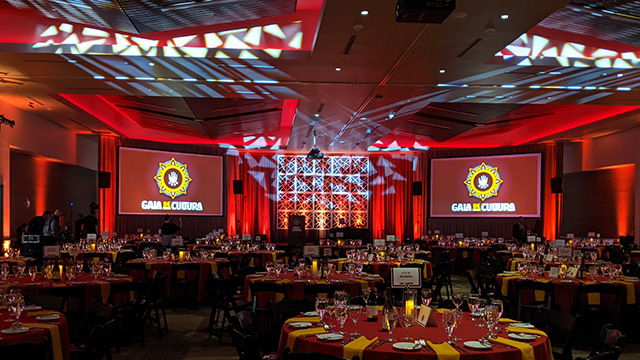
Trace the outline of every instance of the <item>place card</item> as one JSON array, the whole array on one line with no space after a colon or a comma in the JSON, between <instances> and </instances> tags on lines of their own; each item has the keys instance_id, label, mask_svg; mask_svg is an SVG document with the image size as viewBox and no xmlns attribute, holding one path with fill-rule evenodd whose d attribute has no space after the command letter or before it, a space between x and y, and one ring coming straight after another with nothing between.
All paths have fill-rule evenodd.
<instances>
[{"instance_id":1,"label":"place card","mask_svg":"<svg viewBox=\"0 0 640 360\"><path fill-rule=\"evenodd\" d=\"M56 258L61 257L61 249L59 245L55 245L53 246L43 246L43 258Z\"/></svg>"},{"instance_id":2,"label":"place card","mask_svg":"<svg viewBox=\"0 0 640 360\"><path fill-rule=\"evenodd\" d=\"M312 245L308 245L303 247L303 255L306 257L316 257L320 256L320 253L319 246Z\"/></svg>"},{"instance_id":3,"label":"place card","mask_svg":"<svg viewBox=\"0 0 640 360\"><path fill-rule=\"evenodd\" d=\"M596 237L596 233L594 232L588 232L587 237L592 238Z\"/></svg>"},{"instance_id":4,"label":"place card","mask_svg":"<svg viewBox=\"0 0 640 360\"><path fill-rule=\"evenodd\" d=\"M97 234L87 234L86 240L87 239L89 241L95 241L97 238Z\"/></svg>"},{"instance_id":5,"label":"place card","mask_svg":"<svg viewBox=\"0 0 640 360\"><path fill-rule=\"evenodd\" d=\"M578 268L573 266L568 268L566 277L569 278L576 278L578 273Z\"/></svg>"},{"instance_id":6,"label":"place card","mask_svg":"<svg viewBox=\"0 0 640 360\"><path fill-rule=\"evenodd\" d=\"M549 273L549 277L552 278L558 278L559 276L559 267L551 267Z\"/></svg>"},{"instance_id":7,"label":"place card","mask_svg":"<svg viewBox=\"0 0 640 360\"><path fill-rule=\"evenodd\" d=\"M110 232L108 231L103 231L102 233L102 237L103 239L108 238L109 238Z\"/></svg>"},{"instance_id":8,"label":"place card","mask_svg":"<svg viewBox=\"0 0 640 360\"><path fill-rule=\"evenodd\" d=\"M386 243L385 239L374 239L373 242L374 247L381 246L385 246L386 244Z\"/></svg>"},{"instance_id":9,"label":"place card","mask_svg":"<svg viewBox=\"0 0 640 360\"><path fill-rule=\"evenodd\" d=\"M574 239L574 234L572 233L568 233L566 237L568 239Z\"/></svg>"},{"instance_id":10,"label":"place card","mask_svg":"<svg viewBox=\"0 0 640 360\"><path fill-rule=\"evenodd\" d=\"M329 257L333 255L332 252L332 248L328 247L327 247L323 249L323 255L327 257Z\"/></svg>"},{"instance_id":11,"label":"place card","mask_svg":"<svg viewBox=\"0 0 640 360\"><path fill-rule=\"evenodd\" d=\"M182 237L176 237L171 239L171 246L174 247L179 247L184 246L184 241Z\"/></svg>"},{"instance_id":12,"label":"place card","mask_svg":"<svg viewBox=\"0 0 640 360\"><path fill-rule=\"evenodd\" d=\"M370 262L374 261L374 254L372 253L368 255L368 261Z\"/></svg>"},{"instance_id":13,"label":"place card","mask_svg":"<svg viewBox=\"0 0 640 360\"><path fill-rule=\"evenodd\" d=\"M425 328L428 324L429 325L437 326L435 319L432 315L432 310L430 307L426 306L421 306L418 315L417 319L417 323Z\"/></svg>"},{"instance_id":14,"label":"place card","mask_svg":"<svg viewBox=\"0 0 640 360\"><path fill-rule=\"evenodd\" d=\"M213 237L217 237L216 238L221 236L221 233L218 231L214 231L213 233Z\"/></svg>"},{"instance_id":15,"label":"place card","mask_svg":"<svg viewBox=\"0 0 640 360\"><path fill-rule=\"evenodd\" d=\"M243 234L242 236L242 240L251 240L251 235L249 234Z\"/></svg>"},{"instance_id":16,"label":"place card","mask_svg":"<svg viewBox=\"0 0 640 360\"><path fill-rule=\"evenodd\" d=\"M386 235L386 241L389 242L395 242L396 240L396 236L394 235Z\"/></svg>"},{"instance_id":17,"label":"place card","mask_svg":"<svg viewBox=\"0 0 640 360\"><path fill-rule=\"evenodd\" d=\"M136 233L143 233L144 231L144 229L142 228L137 228Z\"/></svg>"},{"instance_id":18,"label":"place card","mask_svg":"<svg viewBox=\"0 0 640 360\"><path fill-rule=\"evenodd\" d=\"M410 288L421 288L422 282L421 269L417 268L391 268L391 288L403 288L408 286Z\"/></svg>"},{"instance_id":19,"label":"place card","mask_svg":"<svg viewBox=\"0 0 640 360\"><path fill-rule=\"evenodd\" d=\"M488 237L489 234L488 231L482 231L481 234L482 237Z\"/></svg>"},{"instance_id":20,"label":"place card","mask_svg":"<svg viewBox=\"0 0 640 360\"><path fill-rule=\"evenodd\" d=\"M218 228L218 232L221 234L225 233L224 232L224 229L220 228L219 230Z\"/></svg>"},{"instance_id":21,"label":"place card","mask_svg":"<svg viewBox=\"0 0 640 360\"><path fill-rule=\"evenodd\" d=\"M336 232L336 238L344 238L344 232Z\"/></svg>"},{"instance_id":22,"label":"place card","mask_svg":"<svg viewBox=\"0 0 640 360\"><path fill-rule=\"evenodd\" d=\"M558 251L557 253L558 257L564 257L568 258L572 256L572 248L568 247L558 247Z\"/></svg>"},{"instance_id":23,"label":"place card","mask_svg":"<svg viewBox=\"0 0 640 360\"><path fill-rule=\"evenodd\" d=\"M455 237L456 239L460 239L464 238L464 234L462 233L455 233Z\"/></svg>"},{"instance_id":24,"label":"place card","mask_svg":"<svg viewBox=\"0 0 640 360\"><path fill-rule=\"evenodd\" d=\"M566 243L567 242L563 239L556 239L555 242L555 246L558 247L564 247Z\"/></svg>"},{"instance_id":25,"label":"place card","mask_svg":"<svg viewBox=\"0 0 640 360\"><path fill-rule=\"evenodd\" d=\"M552 253L548 253L547 255L546 253L545 260L547 262L552 262L554 259L554 255Z\"/></svg>"},{"instance_id":26,"label":"place card","mask_svg":"<svg viewBox=\"0 0 640 360\"><path fill-rule=\"evenodd\" d=\"M529 235L528 237L527 235L527 242L530 243L535 243L536 241L536 237L534 236Z\"/></svg>"}]
</instances>

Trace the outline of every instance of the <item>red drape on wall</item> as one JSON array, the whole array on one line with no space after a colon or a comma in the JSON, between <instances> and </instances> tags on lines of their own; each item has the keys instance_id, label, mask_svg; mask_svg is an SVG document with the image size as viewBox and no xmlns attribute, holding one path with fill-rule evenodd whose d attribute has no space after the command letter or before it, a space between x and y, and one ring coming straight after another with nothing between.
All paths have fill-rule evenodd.
<instances>
[{"instance_id":1,"label":"red drape on wall","mask_svg":"<svg viewBox=\"0 0 640 360\"><path fill-rule=\"evenodd\" d=\"M227 166L228 172L227 183L228 195L227 199L228 215L227 225L229 234L249 234L253 236L260 234L268 235L269 241L272 241L275 224L275 177L276 172L275 153L243 152L227 152ZM233 194L233 180L241 180L243 194Z\"/></svg>"},{"instance_id":2,"label":"red drape on wall","mask_svg":"<svg viewBox=\"0 0 640 360\"><path fill-rule=\"evenodd\" d=\"M111 182L110 188L106 188L98 189L99 209L98 217L100 222L100 231L105 231L114 232L116 229L116 206L117 180L116 176L117 172L117 149L120 144L120 138L113 136L100 136L99 141L99 171L104 172L110 172Z\"/></svg>"},{"instance_id":3,"label":"red drape on wall","mask_svg":"<svg viewBox=\"0 0 640 360\"><path fill-rule=\"evenodd\" d=\"M417 230L413 220L414 206L420 206L424 208L424 203L415 205L412 196L412 184L418 176L417 172L427 169L418 167L418 154L380 154L370 155L370 208L371 216L369 222L373 239L385 238L386 235L394 235L400 237L401 241L405 241L407 237L412 238Z\"/></svg>"}]
</instances>

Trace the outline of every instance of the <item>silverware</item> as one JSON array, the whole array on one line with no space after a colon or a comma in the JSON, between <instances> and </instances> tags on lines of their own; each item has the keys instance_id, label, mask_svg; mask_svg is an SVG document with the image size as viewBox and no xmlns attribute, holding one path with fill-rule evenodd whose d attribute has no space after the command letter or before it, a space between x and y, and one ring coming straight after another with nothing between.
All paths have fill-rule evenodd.
<instances>
[{"instance_id":1,"label":"silverware","mask_svg":"<svg viewBox=\"0 0 640 360\"><path fill-rule=\"evenodd\" d=\"M373 349L379 342L379 340L377 340L372 344L370 345L369 349Z\"/></svg>"},{"instance_id":2,"label":"silverware","mask_svg":"<svg viewBox=\"0 0 640 360\"><path fill-rule=\"evenodd\" d=\"M452 342L451 341L450 345L467 354L469 354L471 353L467 350L463 348Z\"/></svg>"},{"instance_id":3,"label":"silverware","mask_svg":"<svg viewBox=\"0 0 640 360\"><path fill-rule=\"evenodd\" d=\"M385 339L387 340L383 340L371 347L370 346L370 350L372 350L384 344L385 343L393 341L390 339Z\"/></svg>"},{"instance_id":4,"label":"silverware","mask_svg":"<svg viewBox=\"0 0 640 360\"><path fill-rule=\"evenodd\" d=\"M419 341L420 343L426 351L430 353L435 354L435 351L429 346L428 345L424 339L420 339Z\"/></svg>"},{"instance_id":5,"label":"silverware","mask_svg":"<svg viewBox=\"0 0 640 360\"><path fill-rule=\"evenodd\" d=\"M354 337L353 336L349 338L341 343L341 346L343 346L354 340Z\"/></svg>"}]
</instances>

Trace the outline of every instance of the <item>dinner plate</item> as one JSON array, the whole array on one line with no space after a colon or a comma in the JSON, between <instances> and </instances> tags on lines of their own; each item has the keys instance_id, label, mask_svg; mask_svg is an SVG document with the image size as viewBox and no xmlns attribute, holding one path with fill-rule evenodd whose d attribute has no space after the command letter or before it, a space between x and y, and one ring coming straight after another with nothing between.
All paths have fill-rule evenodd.
<instances>
[{"instance_id":1,"label":"dinner plate","mask_svg":"<svg viewBox=\"0 0 640 360\"><path fill-rule=\"evenodd\" d=\"M315 311L310 311L302 313L302 315L307 316L318 316L318 313Z\"/></svg>"},{"instance_id":2,"label":"dinner plate","mask_svg":"<svg viewBox=\"0 0 640 360\"><path fill-rule=\"evenodd\" d=\"M513 323L509 325L513 327L514 327L530 329L534 328L534 325L533 325L529 323Z\"/></svg>"},{"instance_id":3,"label":"dinner plate","mask_svg":"<svg viewBox=\"0 0 640 360\"><path fill-rule=\"evenodd\" d=\"M300 329L307 328L312 326L312 323L308 322L293 322L288 324L293 328L298 329Z\"/></svg>"},{"instance_id":4,"label":"dinner plate","mask_svg":"<svg viewBox=\"0 0 640 360\"><path fill-rule=\"evenodd\" d=\"M60 314L50 314L48 315L37 316L36 319L36 320L43 321L49 321L56 320L60 319Z\"/></svg>"},{"instance_id":5,"label":"dinner plate","mask_svg":"<svg viewBox=\"0 0 640 360\"><path fill-rule=\"evenodd\" d=\"M25 306L23 310L26 311L34 311L42 309L42 307L41 306L33 305L27 305L29 306Z\"/></svg>"},{"instance_id":6,"label":"dinner plate","mask_svg":"<svg viewBox=\"0 0 640 360\"><path fill-rule=\"evenodd\" d=\"M318 334L316 335L318 339L326 341L337 341L343 339L343 335L335 333L326 333L324 334Z\"/></svg>"},{"instance_id":7,"label":"dinner plate","mask_svg":"<svg viewBox=\"0 0 640 360\"><path fill-rule=\"evenodd\" d=\"M472 311L471 316L476 317L483 317L483 314L479 312L473 312Z\"/></svg>"},{"instance_id":8,"label":"dinner plate","mask_svg":"<svg viewBox=\"0 0 640 360\"><path fill-rule=\"evenodd\" d=\"M532 334L518 333L509 333L508 336L512 339L522 341L531 341L536 339L536 335Z\"/></svg>"},{"instance_id":9,"label":"dinner plate","mask_svg":"<svg viewBox=\"0 0 640 360\"><path fill-rule=\"evenodd\" d=\"M16 328L10 328L4 329L0 331L1 332L4 334L19 334L24 333L29 331L29 328L27 327L18 327Z\"/></svg>"},{"instance_id":10,"label":"dinner plate","mask_svg":"<svg viewBox=\"0 0 640 360\"><path fill-rule=\"evenodd\" d=\"M468 347L474 349L480 350L491 349L493 345L489 342L473 341L467 341L463 343L466 347Z\"/></svg>"},{"instance_id":11,"label":"dinner plate","mask_svg":"<svg viewBox=\"0 0 640 360\"><path fill-rule=\"evenodd\" d=\"M406 351L413 351L418 350L423 346L419 345L414 344L416 343L411 342L397 342L392 345L394 349Z\"/></svg>"},{"instance_id":12,"label":"dinner plate","mask_svg":"<svg viewBox=\"0 0 640 360\"><path fill-rule=\"evenodd\" d=\"M107 281L116 282L121 281L121 279L117 278L106 278Z\"/></svg>"}]
</instances>

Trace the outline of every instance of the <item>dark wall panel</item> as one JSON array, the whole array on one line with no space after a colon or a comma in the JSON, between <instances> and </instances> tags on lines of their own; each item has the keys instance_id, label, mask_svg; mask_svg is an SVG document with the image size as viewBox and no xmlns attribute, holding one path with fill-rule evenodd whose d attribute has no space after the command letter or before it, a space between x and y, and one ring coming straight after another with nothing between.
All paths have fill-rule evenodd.
<instances>
[{"instance_id":1,"label":"dark wall panel","mask_svg":"<svg viewBox=\"0 0 640 360\"><path fill-rule=\"evenodd\" d=\"M97 172L83 167L54 162L15 150L11 150L10 157L10 178L11 238L16 237L15 230L22 223L28 223L31 218L37 214L41 215L44 210L53 211L58 208L63 211L66 223L71 223L77 219L78 213L82 213L86 215L89 211L89 205L92 201L96 201L97 187ZM26 206L27 198L31 206ZM73 219L69 218L73 210ZM75 203L72 210L70 203Z\"/></svg>"},{"instance_id":2,"label":"dark wall panel","mask_svg":"<svg viewBox=\"0 0 640 360\"><path fill-rule=\"evenodd\" d=\"M577 236L586 236L589 231L600 233L602 237L615 237L626 234L634 229L634 209L635 193L634 189L635 175L635 166L631 165L608 169L570 173L564 175L562 221L560 234L573 233Z\"/></svg>"}]
</instances>

